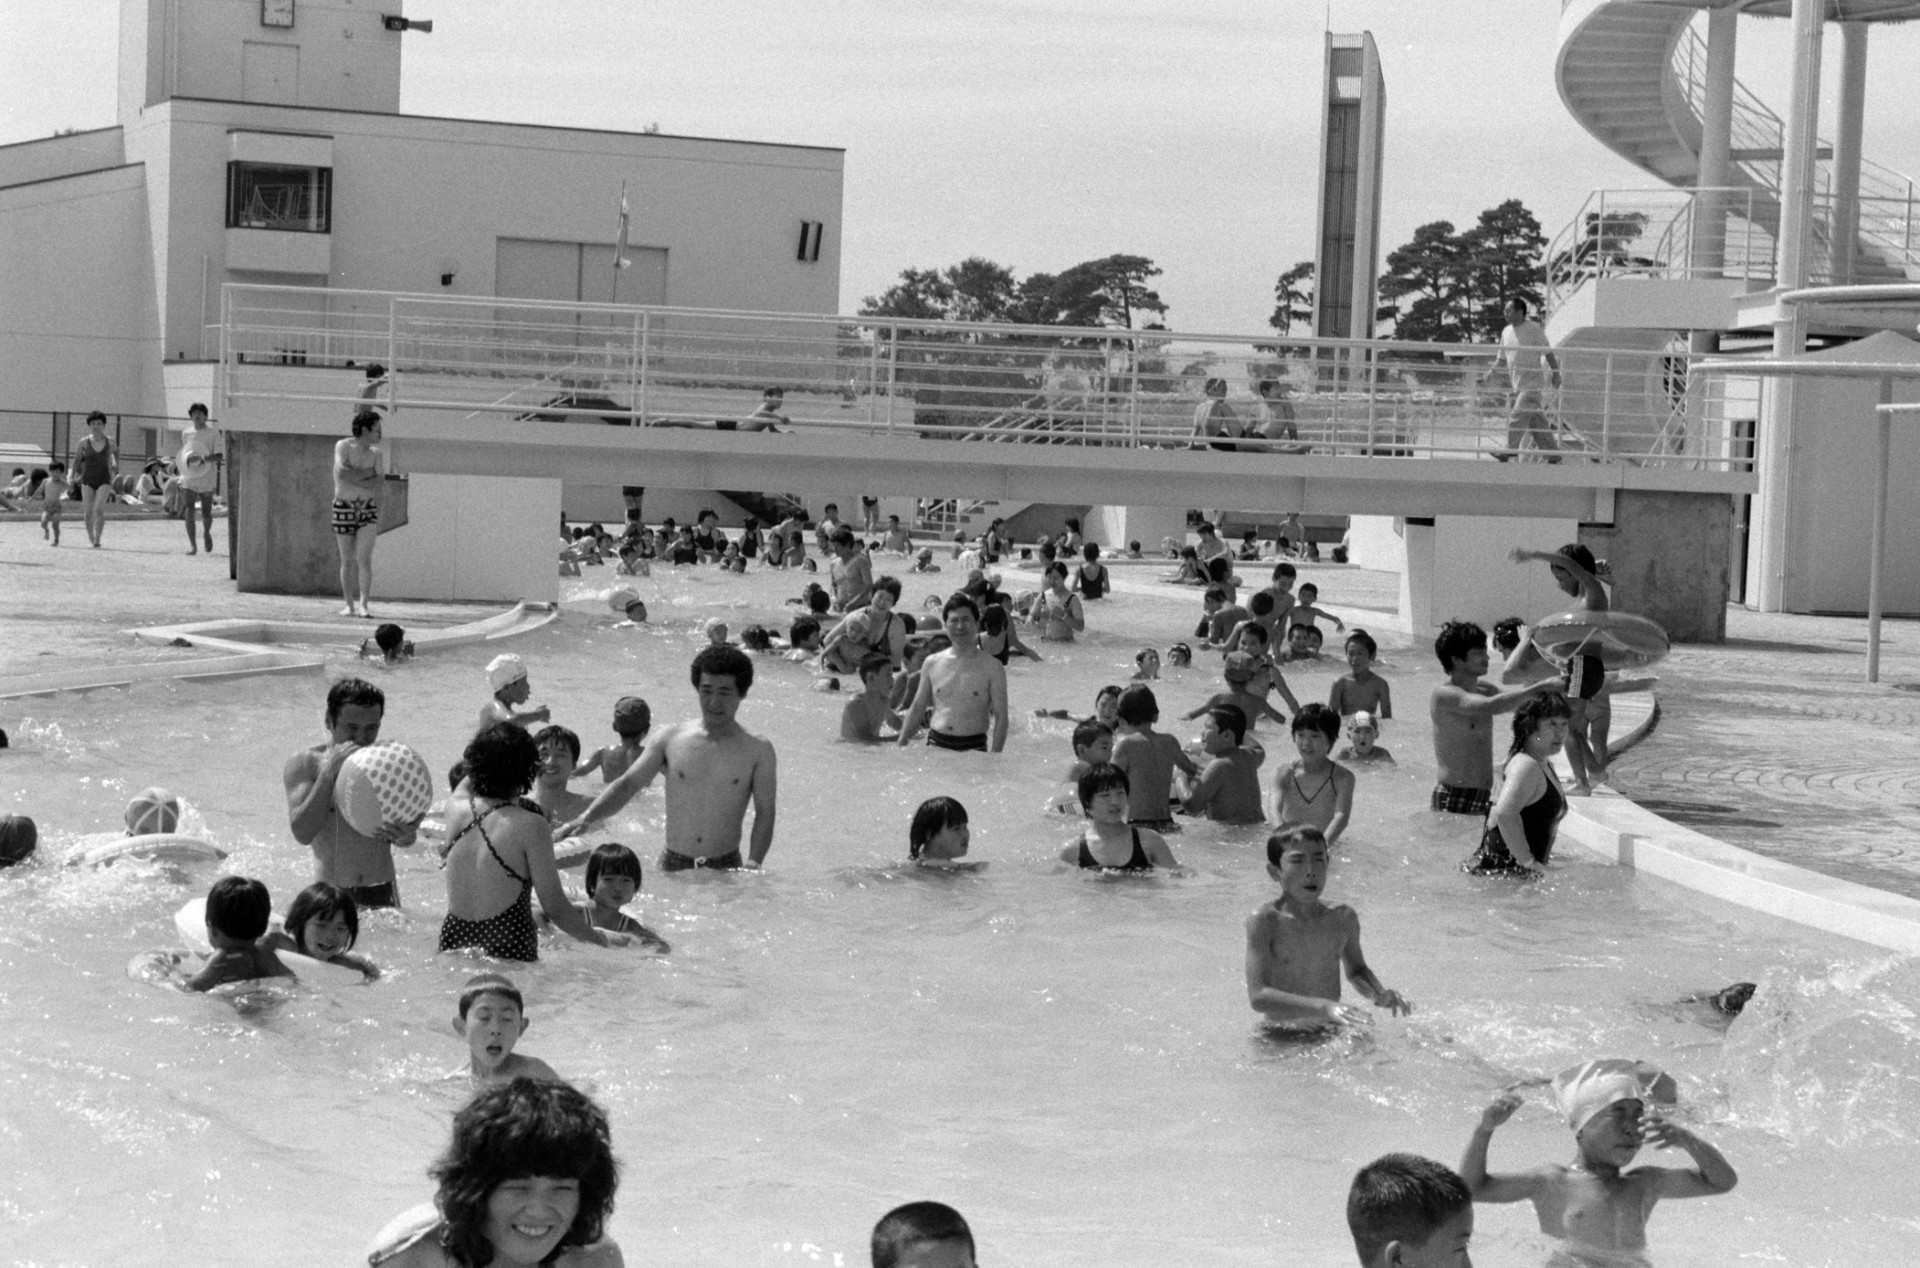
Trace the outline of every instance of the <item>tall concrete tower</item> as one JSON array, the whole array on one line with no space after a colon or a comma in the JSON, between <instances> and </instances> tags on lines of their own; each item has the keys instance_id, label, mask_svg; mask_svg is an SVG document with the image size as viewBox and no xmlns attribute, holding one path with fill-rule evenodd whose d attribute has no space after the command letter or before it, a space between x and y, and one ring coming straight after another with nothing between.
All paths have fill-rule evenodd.
<instances>
[{"instance_id":1,"label":"tall concrete tower","mask_svg":"<svg viewBox=\"0 0 1920 1268\"><path fill-rule=\"evenodd\" d=\"M1370 33L1326 34L1313 330L1319 337L1364 339L1373 337L1378 280L1385 90L1378 52Z\"/></svg>"}]
</instances>

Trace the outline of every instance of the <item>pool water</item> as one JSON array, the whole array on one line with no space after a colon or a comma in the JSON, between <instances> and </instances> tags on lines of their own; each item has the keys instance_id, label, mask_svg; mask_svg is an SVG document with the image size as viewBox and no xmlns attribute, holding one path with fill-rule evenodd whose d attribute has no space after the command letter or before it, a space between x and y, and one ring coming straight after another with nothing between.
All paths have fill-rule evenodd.
<instances>
[{"instance_id":1,"label":"pool water","mask_svg":"<svg viewBox=\"0 0 1920 1268\"><path fill-rule=\"evenodd\" d=\"M650 790L607 835L637 846L649 870L635 913L674 942L670 958L560 944L518 978L534 1024L522 1043L608 1107L625 1176L612 1228L635 1265L864 1264L871 1222L896 1202L936 1196L968 1215L988 1265L1350 1264L1343 1195L1355 1167L1390 1149L1456 1160L1481 1107L1497 1088L1603 1054L1645 1057L1677 1074L1691 1121L1742 1173L1733 1195L1660 1207L1650 1226L1654 1262L1854 1265L1903 1259L1920 1215L1920 969L1564 852L1547 882L1527 887L1459 875L1477 825L1424 809L1432 777L1424 701L1438 671L1427 651L1388 645L1382 658L1403 712L1383 734L1401 766L1362 772L1352 829L1336 851L1329 896L1360 911L1368 960L1418 1011L1324 1043L1275 1042L1257 1031L1242 981L1245 916L1272 895L1257 830L1194 826L1171 840L1185 875L1116 881L1071 872L1055 860L1073 824L1042 809L1071 758L1067 723L1032 719L1035 706L1087 708L1100 684L1123 679L1137 647L1187 637L1198 605L1189 591L1091 604L1089 637L1010 670L1015 722L1006 753L994 758L836 744L839 697L816 694L802 668L766 659L740 718L779 749L780 827L764 874L659 876L660 792ZM11 1264L350 1263L390 1215L431 1195L425 1172L465 1091L450 1013L471 961L431 955L444 900L430 851L401 856L406 912L368 914L359 947L390 970L378 984L305 994L249 1012L129 980L128 957L175 941L170 913L226 870L261 877L282 906L310 877L310 857L287 833L279 772L287 754L321 739L325 678L270 677L213 685L157 685L23 702L3 720L41 750L0 761L0 810L33 813L43 830L39 864L0 875L0 1246ZM613 699L644 694L659 725L693 713L686 671L700 617L772 618L798 578L665 572L639 584L655 625L618 630L589 574L556 624L511 646L529 662L534 695L592 746L609 741ZM497 644L366 671L389 692L385 737L411 743L444 772L486 698L481 668ZM84 834L116 830L127 798L155 783L188 797L227 864L67 871L50 862ZM943 792L969 807L979 874L930 876L901 866L913 806ZM1538 1095L1494 1138L1495 1169L1571 1158L1570 1134ZM1545 1246L1526 1207L1481 1207L1474 1255L1482 1265L1538 1264ZM1217 688L1206 658L1155 687L1170 720ZM1683 998L1743 979L1763 987L1730 1029ZM1288 675L1301 700L1325 699L1336 665ZM913 577L904 608L917 612L930 588Z\"/></svg>"}]
</instances>

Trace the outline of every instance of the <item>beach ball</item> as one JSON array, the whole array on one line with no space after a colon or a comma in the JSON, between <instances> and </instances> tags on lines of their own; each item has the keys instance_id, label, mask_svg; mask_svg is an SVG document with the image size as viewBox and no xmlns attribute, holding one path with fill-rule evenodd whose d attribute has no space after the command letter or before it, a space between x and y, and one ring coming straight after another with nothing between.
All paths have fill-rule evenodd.
<instances>
[{"instance_id":1,"label":"beach ball","mask_svg":"<svg viewBox=\"0 0 1920 1268\"><path fill-rule=\"evenodd\" d=\"M432 776L423 758L408 746L395 742L384 742L357 749L342 762L334 788L334 802L342 817L353 830L368 837L378 833L382 827L406 825L418 821L431 806L433 798Z\"/></svg>"},{"instance_id":2,"label":"beach ball","mask_svg":"<svg viewBox=\"0 0 1920 1268\"><path fill-rule=\"evenodd\" d=\"M11 866L23 862L34 853L37 845L37 827L33 819L25 816L6 815L0 817L0 867Z\"/></svg>"},{"instance_id":3,"label":"beach ball","mask_svg":"<svg viewBox=\"0 0 1920 1268\"><path fill-rule=\"evenodd\" d=\"M629 587L616 587L607 596L607 602L610 609L617 613L624 613L629 604L639 599L638 592Z\"/></svg>"},{"instance_id":4,"label":"beach ball","mask_svg":"<svg viewBox=\"0 0 1920 1268\"><path fill-rule=\"evenodd\" d=\"M136 795L127 805L124 818L129 833L136 836L172 833L176 831L181 813L180 801L166 789L151 787Z\"/></svg>"}]
</instances>

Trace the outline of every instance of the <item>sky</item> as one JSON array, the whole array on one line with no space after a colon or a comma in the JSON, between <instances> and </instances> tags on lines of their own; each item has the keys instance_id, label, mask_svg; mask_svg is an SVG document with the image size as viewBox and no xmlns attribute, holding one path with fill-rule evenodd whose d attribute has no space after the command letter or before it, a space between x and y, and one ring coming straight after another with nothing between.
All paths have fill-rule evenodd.
<instances>
[{"instance_id":1,"label":"sky","mask_svg":"<svg viewBox=\"0 0 1920 1268\"><path fill-rule=\"evenodd\" d=\"M416 113L552 124L834 146L846 149L840 309L850 313L909 266L938 267L980 254L1026 275L1120 252L1150 256L1165 272L1156 282L1177 331L1251 334L1265 329L1276 275L1313 252L1323 31L1372 31L1387 82L1384 249L1432 219L1470 225L1481 210L1517 196L1554 236L1597 188L1644 189L1655 182L1605 149L1574 122L1557 96L1553 67L1561 8L1557 0L672 0L407 0L408 16L433 19L434 31L405 36L401 108ZM0 144L114 122L118 0L0 0ZM1867 156L1901 171L1920 172L1920 115L1880 86L1912 83L1920 73L1920 29L1876 27L1870 54ZM1739 76L1778 111L1787 99L1787 23L1749 18L1741 22ZM1824 119L1831 119L1840 38L1829 27Z\"/></svg>"}]
</instances>

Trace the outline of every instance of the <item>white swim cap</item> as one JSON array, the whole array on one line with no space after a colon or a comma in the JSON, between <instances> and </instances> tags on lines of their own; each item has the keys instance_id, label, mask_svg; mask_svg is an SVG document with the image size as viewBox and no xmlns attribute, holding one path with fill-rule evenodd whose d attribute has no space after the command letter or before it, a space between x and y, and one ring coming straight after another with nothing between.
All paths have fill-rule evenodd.
<instances>
[{"instance_id":1,"label":"white swim cap","mask_svg":"<svg viewBox=\"0 0 1920 1268\"><path fill-rule=\"evenodd\" d=\"M515 654L503 654L490 661L486 668L487 679L490 687L496 693L515 682L524 679L528 676L528 671L522 659Z\"/></svg>"},{"instance_id":2,"label":"white swim cap","mask_svg":"<svg viewBox=\"0 0 1920 1268\"><path fill-rule=\"evenodd\" d=\"M1378 729L1377 724L1370 712L1361 709L1348 716L1348 724L1351 729Z\"/></svg>"}]
</instances>

